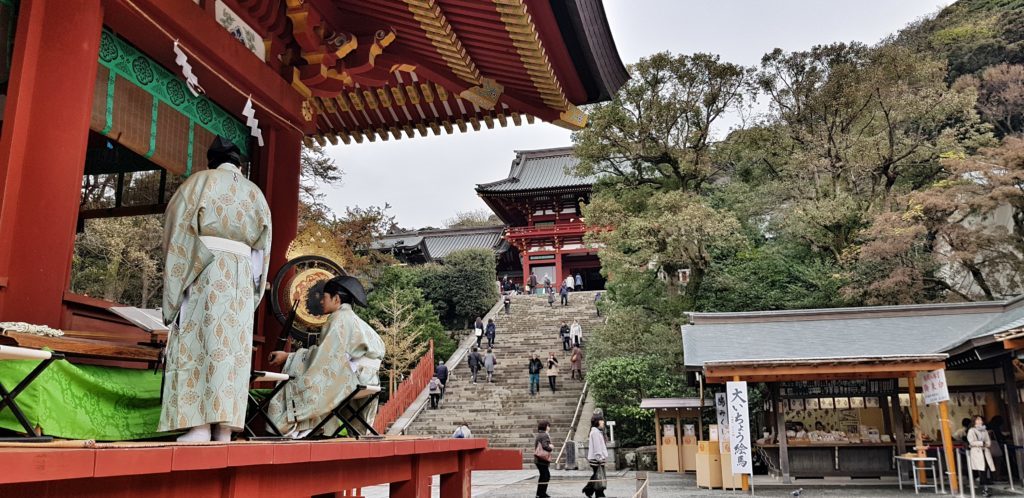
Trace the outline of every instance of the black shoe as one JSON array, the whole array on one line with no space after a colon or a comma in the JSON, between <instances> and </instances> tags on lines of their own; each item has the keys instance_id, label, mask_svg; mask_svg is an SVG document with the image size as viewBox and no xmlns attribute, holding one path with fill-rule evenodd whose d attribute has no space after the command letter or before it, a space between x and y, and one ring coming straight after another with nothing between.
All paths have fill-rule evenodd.
<instances>
[{"instance_id":1,"label":"black shoe","mask_svg":"<svg viewBox=\"0 0 1024 498\"><path fill-rule=\"evenodd\" d=\"M585 494L588 498L592 498L592 497L594 493L593 491L590 491L585 488L583 490L584 496Z\"/></svg>"}]
</instances>

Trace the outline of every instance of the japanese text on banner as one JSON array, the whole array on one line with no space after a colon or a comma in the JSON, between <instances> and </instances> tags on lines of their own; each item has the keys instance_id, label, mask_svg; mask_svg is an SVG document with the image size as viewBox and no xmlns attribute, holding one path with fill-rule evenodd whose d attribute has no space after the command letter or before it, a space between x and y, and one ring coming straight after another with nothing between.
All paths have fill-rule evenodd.
<instances>
[{"instance_id":1,"label":"japanese text on banner","mask_svg":"<svg viewBox=\"0 0 1024 498\"><path fill-rule=\"evenodd\" d=\"M923 374L922 390L925 404L929 405L949 400L950 398L944 369L934 370Z\"/></svg>"},{"instance_id":2,"label":"japanese text on banner","mask_svg":"<svg viewBox=\"0 0 1024 498\"><path fill-rule=\"evenodd\" d=\"M729 424L728 419L727 396L725 392L716 394L715 405L717 420L718 441L720 446L719 451L722 454L726 454L728 450L729 435L728 428Z\"/></svg>"},{"instance_id":3,"label":"japanese text on banner","mask_svg":"<svg viewBox=\"0 0 1024 498\"><path fill-rule=\"evenodd\" d=\"M729 443L732 455L732 469L734 474L752 474L752 462L749 420L749 404L747 382L726 382L726 393L728 409L729 430L730 438Z\"/></svg>"}]
</instances>

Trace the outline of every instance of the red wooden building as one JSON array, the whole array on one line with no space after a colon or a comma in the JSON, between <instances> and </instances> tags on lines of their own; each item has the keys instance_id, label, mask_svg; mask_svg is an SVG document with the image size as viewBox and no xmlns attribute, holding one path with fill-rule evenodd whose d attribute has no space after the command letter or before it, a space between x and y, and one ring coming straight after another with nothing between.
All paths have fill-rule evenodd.
<instances>
[{"instance_id":1,"label":"red wooden building","mask_svg":"<svg viewBox=\"0 0 1024 498\"><path fill-rule=\"evenodd\" d=\"M600 262L597 255L598 248L584 241L585 227L579 208L589 200L595 178L574 176L569 171L577 162L570 147L540 150L518 151L507 178L477 186L477 193L507 226L505 238L520 254L522 270L522 283L527 282L532 272L541 283L547 276L555 286L567 276L579 274L583 279L585 290L602 289L605 281L600 273Z\"/></svg>"},{"instance_id":2,"label":"red wooden building","mask_svg":"<svg viewBox=\"0 0 1024 498\"><path fill-rule=\"evenodd\" d=\"M587 124L580 105L607 99L626 79L599 0L0 0L0 321L26 321L132 344L149 336L107 311L114 303L72 293L70 287L76 232L89 229L89 219L161 213L181 178L205 167L204 151L217 133L237 141L250 160L248 175L264 190L274 218L271 274L283 265L287 246L296 234L302 142L341 143L395 139L477 130L538 119L574 129ZM428 476L442 474L442 496L468 496L469 470L518 465L522 457L487 453L485 440L436 441L370 443L310 443L158 448L0 449L0 495L30 496L308 496L390 481L393 496L424 496ZM81 207L90 176L115 175L114 194L110 204ZM263 302L257 322L256 340L274 342L280 329ZM262 132L263 146L251 138L241 110L250 97ZM193 94L176 60L175 43L187 59L204 93ZM124 180L149 171L150 185ZM257 368L267 355L256 351Z\"/></svg>"},{"instance_id":3,"label":"red wooden building","mask_svg":"<svg viewBox=\"0 0 1024 498\"><path fill-rule=\"evenodd\" d=\"M614 46L600 0L501 0L474 2L455 0L75 0L0 0L0 101L3 105L0 141L0 320L24 321L137 342L139 331L105 310L114 304L69 292L75 235L91 218L160 213L181 176L205 167L204 151L216 133L238 140L251 159L249 175L264 191L273 212L272 275L283 262L285 250L296 233L300 151L303 141L326 143L407 138L528 122L536 118L570 128L584 127L587 117L577 106L607 99L627 78ZM92 174L122 174L149 170L161 173L155 202L130 204L130 185L118 183L117 202L94 209L80 210L84 178ZM206 95L192 96L182 79L173 48L177 39ZM263 132L263 148L250 139L241 110L250 94ZM279 327L265 311L258 321L257 340L274 341ZM541 225L518 222L512 225L540 232Z\"/></svg>"}]
</instances>

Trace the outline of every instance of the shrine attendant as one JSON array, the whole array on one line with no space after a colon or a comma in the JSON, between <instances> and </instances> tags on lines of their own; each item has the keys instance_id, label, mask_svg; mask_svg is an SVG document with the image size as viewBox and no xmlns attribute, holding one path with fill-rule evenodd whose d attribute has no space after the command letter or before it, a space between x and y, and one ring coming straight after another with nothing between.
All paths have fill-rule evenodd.
<instances>
[{"instance_id":1,"label":"shrine attendant","mask_svg":"<svg viewBox=\"0 0 1024 498\"><path fill-rule=\"evenodd\" d=\"M289 353L278 351L271 353L270 364L276 366L283 365L282 372L294 377L271 403L269 413L276 426L284 433L296 438L305 437L359 385L379 385L378 371L385 354L384 342L372 327L355 314L351 305L367 306L365 291L357 279L349 276L339 276L324 284L321 302L324 311L330 315L318 339L318 344ZM377 401L373 400L361 414L372 425L377 411ZM324 426L325 433L332 433L339 427L336 419Z\"/></svg>"},{"instance_id":2,"label":"shrine attendant","mask_svg":"<svg viewBox=\"0 0 1024 498\"><path fill-rule=\"evenodd\" d=\"M262 192L241 174L242 157L238 147L224 137L217 137L207 153L210 169L194 173L181 185L168 204L165 221L164 248L167 254L164 274L163 319L171 326L166 351L166 367L158 431L188 430L178 441L229 441L232 433L244 427L251 360L254 311L265 291L271 241L271 213Z\"/></svg>"}]
</instances>

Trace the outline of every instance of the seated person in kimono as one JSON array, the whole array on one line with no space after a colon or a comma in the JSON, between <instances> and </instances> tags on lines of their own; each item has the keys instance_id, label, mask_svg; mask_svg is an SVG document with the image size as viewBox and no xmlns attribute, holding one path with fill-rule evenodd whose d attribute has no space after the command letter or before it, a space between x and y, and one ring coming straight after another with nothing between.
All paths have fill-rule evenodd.
<instances>
[{"instance_id":1,"label":"seated person in kimono","mask_svg":"<svg viewBox=\"0 0 1024 498\"><path fill-rule=\"evenodd\" d=\"M355 314L351 305L366 306L366 293L355 277L341 276L328 281L324 286L321 301L324 312L330 314L315 345L292 352L276 351L270 354L270 365L283 367L282 372L294 377L271 403L268 414L283 434L296 438L305 437L359 385L379 385L378 370L386 352L383 341L373 328ZM377 409L377 401L373 400L361 414L372 425ZM324 426L325 433L331 433L339 426L336 419Z\"/></svg>"}]
</instances>

